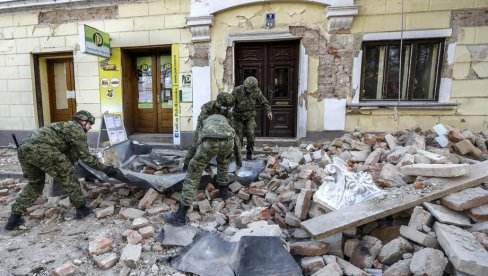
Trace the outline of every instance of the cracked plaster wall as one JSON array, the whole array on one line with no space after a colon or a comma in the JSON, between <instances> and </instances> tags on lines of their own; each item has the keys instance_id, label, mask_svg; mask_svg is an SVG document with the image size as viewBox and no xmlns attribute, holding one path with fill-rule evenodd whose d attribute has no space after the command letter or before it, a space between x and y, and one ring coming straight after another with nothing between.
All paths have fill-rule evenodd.
<instances>
[{"instance_id":1,"label":"cracked plaster wall","mask_svg":"<svg viewBox=\"0 0 488 276\"><path fill-rule=\"evenodd\" d=\"M228 39L229 35L260 33L260 34L267 33L271 34L289 32L289 26L307 26L312 27L323 33L325 32L325 7L317 4L291 3L278 3L254 4L227 10L214 15L214 21L211 30L211 39L212 37L210 58L212 66L212 89L213 93L231 90L234 86L240 84L234 84L233 69L233 52L232 47L227 47ZM274 29L265 29L265 15L272 12L276 14L276 23Z\"/></svg>"},{"instance_id":2,"label":"cracked plaster wall","mask_svg":"<svg viewBox=\"0 0 488 276\"><path fill-rule=\"evenodd\" d=\"M212 42L210 58L212 70L212 92L231 91L234 86L239 85L234 83L234 74L233 46L228 47L227 40L230 35L260 33L280 33L287 32L300 39L309 60L308 71L307 89L306 94L301 95L298 103L300 107L306 107L309 118L323 118L324 98L346 98L351 88L352 62L354 53L360 48L359 36L347 34L330 34L326 32L327 21L325 17L325 7L317 4L289 3L272 4L268 3L252 5L228 10L215 15L214 22L211 31ZM276 13L276 26L272 29L265 29L265 14L271 12ZM323 130L323 121L312 120L307 123L307 130Z\"/></svg>"},{"instance_id":3,"label":"cracked plaster wall","mask_svg":"<svg viewBox=\"0 0 488 276\"><path fill-rule=\"evenodd\" d=\"M424 129L429 129L437 123L447 124L462 129L470 129L474 131L479 131L488 127L488 112L484 107L488 98L486 91L488 84L488 67L487 63L488 35L487 2L467 1L446 2L435 0L433 1L406 1L404 8L404 30L431 30L447 28L452 28L452 37L447 37L444 52L443 68L441 74L443 81L453 86L448 89L448 103L457 103L458 107L454 109L399 109L398 120L394 120L393 109L348 109L346 117L346 130L351 131L358 129L370 131L390 131L418 126ZM357 34L388 32L400 30L401 15L398 1L392 0L381 0L381 5L365 0L358 0L354 3L361 5L360 14L354 18L350 33Z\"/></svg>"},{"instance_id":4,"label":"cracked plaster wall","mask_svg":"<svg viewBox=\"0 0 488 276\"><path fill-rule=\"evenodd\" d=\"M186 17L190 12L190 1L170 0L146 1L106 1L102 0L90 5L75 5L70 8L47 9L39 10L31 9L21 12L0 14L0 86L6 91L0 91L4 100L0 105L0 130L31 130L36 128L37 120L34 87L32 53L47 53L62 52L73 53L75 71L76 93L82 97L77 98L78 109L87 109L99 118L100 113L100 96L98 90L98 57L79 53L79 45L78 23L82 22L110 34L112 47L141 47L146 46L180 44L180 72L191 72L189 52L191 44L191 34L186 25ZM189 114L190 104L182 103L182 117ZM182 130L192 130L191 123L182 120ZM198 54L194 57L197 63L206 58Z\"/></svg>"}]
</instances>

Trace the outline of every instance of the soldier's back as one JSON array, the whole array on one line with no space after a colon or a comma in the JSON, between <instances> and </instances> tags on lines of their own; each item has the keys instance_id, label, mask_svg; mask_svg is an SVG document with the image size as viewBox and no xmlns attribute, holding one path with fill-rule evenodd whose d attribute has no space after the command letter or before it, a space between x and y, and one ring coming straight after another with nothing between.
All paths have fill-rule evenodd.
<instances>
[{"instance_id":1,"label":"soldier's back","mask_svg":"<svg viewBox=\"0 0 488 276\"><path fill-rule=\"evenodd\" d=\"M233 128L229 122L227 118L222 115L214 114L205 119L201 133L201 139L208 138L234 138L235 132Z\"/></svg>"}]
</instances>

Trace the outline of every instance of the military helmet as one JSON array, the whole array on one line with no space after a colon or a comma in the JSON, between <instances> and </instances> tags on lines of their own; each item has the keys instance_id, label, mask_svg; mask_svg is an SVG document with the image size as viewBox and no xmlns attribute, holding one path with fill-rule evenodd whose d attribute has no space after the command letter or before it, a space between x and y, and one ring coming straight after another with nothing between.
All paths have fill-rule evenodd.
<instances>
[{"instance_id":1,"label":"military helmet","mask_svg":"<svg viewBox=\"0 0 488 276\"><path fill-rule=\"evenodd\" d=\"M246 89L254 89L258 87L258 80L254 77L250 76L245 79L243 84Z\"/></svg>"},{"instance_id":2,"label":"military helmet","mask_svg":"<svg viewBox=\"0 0 488 276\"><path fill-rule=\"evenodd\" d=\"M220 93L219 93L216 100L219 105L221 106L228 107L232 107L234 103L234 101L233 97L230 93L222 92Z\"/></svg>"},{"instance_id":3,"label":"military helmet","mask_svg":"<svg viewBox=\"0 0 488 276\"><path fill-rule=\"evenodd\" d=\"M77 112L76 112L73 117L72 120L75 121L84 120L90 122L91 124L95 124L95 117L89 112L85 110L81 110Z\"/></svg>"}]
</instances>

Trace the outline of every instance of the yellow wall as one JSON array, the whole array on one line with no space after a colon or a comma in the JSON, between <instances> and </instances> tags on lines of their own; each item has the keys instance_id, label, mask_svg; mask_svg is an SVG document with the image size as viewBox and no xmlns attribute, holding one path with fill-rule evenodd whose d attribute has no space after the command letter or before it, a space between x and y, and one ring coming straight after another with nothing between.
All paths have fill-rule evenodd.
<instances>
[{"instance_id":1,"label":"yellow wall","mask_svg":"<svg viewBox=\"0 0 488 276\"><path fill-rule=\"evenodd\" d=\"M459 106L454 109L398 109L398 120L394 120L394 110L385 108L365 110L349 109L346 118L346 130L351 131L357 128L372 131L388 131L419 126L425 130L438 123L448 124L461 129L470 129L474 131L480 131L488 127L488 114L486 107L488 99L488 56L481 60L473 60L469 47L488 43L488 27L468 27L464 28L453 29L454 36L457 40L455 51L455 61L452 67L452 85L449 103L455 103ZM426 30L451 28L451 11L466 9L484 8L488 7L488 0L429 0L405 0L403 10L404 30ZM354 18L351 30L351 34L358 34L397 31L401 30L401 2L397 0L356 0L355 4L360 5L359 15ZM479 79L469 78L470 73L475 69ZM446 59L446 49L444 53Z\"/></svg>"},{"instance_id":2,"label":"yellow wall","mask_svg":"<svg viewBox=\"0 0 488 276\"><path fill-rule=\"evenodd\" d=\"M317 4L306 4L302 2L298 3L282 2L275 3L248 5L224 11L215 15L213 25L211 28L211 40L210 61L212 74L211 79L212 98L215 98L217 93L221 91L231 91L233 86L229 87L223 80L223 63L226 57L228 39L229 35L246 34L251 34L255 33L264 34L268 34L289 32L289 26L302 26L318 30L324 35L326 28L325 7ZM323 102L319 102L314 98L309 96L307 100L308 102L308 118L314 118L308 121L307 126L308 130L321 130L323 125L317 118L323 118ZM317 81L318 59L311 57L309 60L309 68L308 89L309 93L317 90ZM265 13L275 13L276 17L275 22L275 27L272 29L265 29ZM233 84L236 86L241 84Z\"/></svg>"}]
</instances>

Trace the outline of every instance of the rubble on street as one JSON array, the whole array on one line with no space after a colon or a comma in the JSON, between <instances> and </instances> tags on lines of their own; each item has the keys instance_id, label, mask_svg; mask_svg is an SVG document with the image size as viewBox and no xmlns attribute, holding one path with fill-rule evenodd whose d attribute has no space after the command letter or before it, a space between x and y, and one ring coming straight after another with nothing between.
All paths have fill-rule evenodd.
<instances>
[{"instance_id":1,"label":"rubble on street","mask_svg":"<svg viewBox=\"0 0 488 276\"><path fill-rule=\"evenodd\" d=\"M3 234L2 243L6 243L6 236L13 235L17 238L34 229L49 233L49 227L59 228L62 224L92 223L96 230L84 233L85 240L78 241L87 258L82 260L65 258L63 263L37 264L55 275L72 275L110 270L121 275L172 275L189 272L181 263L184 254L201 246L201 239L192 240L193 236L200 237L202 231L229 243L241 244L251 236L278 238L304 275L485 275L488 267L488 171L487 130L479 133L438 125L432 130L411 129L386 133L367 133L359 131L348 133L337 139L284 148L265 146L255 158L262 161L264 170L259 175L257 180L250 183L232 182L229 186L231 197L225 201L220 198L218 189L210 182L198 194L188 214L189 224L180 229L165 224L162 218L163 213L174 208L179 199L180 192L162 193L154 189L145 189L117 181L82 182L84 192L95 212L85 221L74 221L69 199L62 196L41 197L28 211L26 225L11 234ZM184 155L173 155L156 164L142 157L126 168L141 173L156 175L169 175L179 172ZM5 220L10 212L10 205L25 183L19 179L7 178L0 181L1 217ZM8 155L1 163L9 163L13 157ZM179 260L178 271L173 265L172 259ZM237 271L224 269L230 276ZM20 248L2 254L14 254ZM70 235L70 239L77 239L77 235ZM30 267L22 271L30 271L36 268Z\"/></svg>"}]
</instances>

